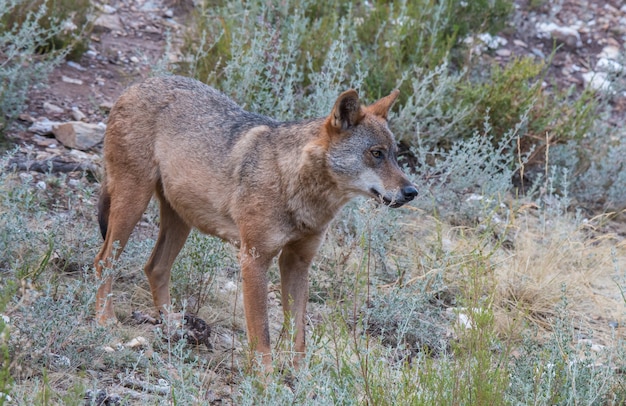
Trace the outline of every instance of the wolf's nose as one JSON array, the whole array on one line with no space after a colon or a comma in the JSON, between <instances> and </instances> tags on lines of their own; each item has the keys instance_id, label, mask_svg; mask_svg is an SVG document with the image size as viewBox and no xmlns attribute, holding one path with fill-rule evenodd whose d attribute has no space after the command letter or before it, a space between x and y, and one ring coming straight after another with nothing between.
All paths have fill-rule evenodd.
<instances>
[{"instance_id":1,"label":"wolf's nose","mask_svg":"<svg viewBox=\"0 0 626 406\"><path fill-rule=\"evenodd\" d=\"M401 191L405 200L409 201L413 199L417 196L418 192L416 188L412 185L403 187Z\"/></svg>"}]
</instances>

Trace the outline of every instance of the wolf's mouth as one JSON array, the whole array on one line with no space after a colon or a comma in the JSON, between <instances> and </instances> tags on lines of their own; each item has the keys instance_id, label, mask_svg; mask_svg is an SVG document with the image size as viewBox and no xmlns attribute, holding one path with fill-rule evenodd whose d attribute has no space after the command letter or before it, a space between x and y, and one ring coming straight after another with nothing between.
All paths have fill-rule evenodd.
<instances>
[{"instance_id":1,"label":"wolf's mouth","mask_svg":"<svg viewBox=\"0 0 626 406\"><path fill-rule=\"evenodd\" d=\"M400 207L407 202L403 202L405 201L391 200L389 199L373 188L369 190L376 198L378 200L384 204L392 208L396 208Z\"/></svg>"}]
</instances>

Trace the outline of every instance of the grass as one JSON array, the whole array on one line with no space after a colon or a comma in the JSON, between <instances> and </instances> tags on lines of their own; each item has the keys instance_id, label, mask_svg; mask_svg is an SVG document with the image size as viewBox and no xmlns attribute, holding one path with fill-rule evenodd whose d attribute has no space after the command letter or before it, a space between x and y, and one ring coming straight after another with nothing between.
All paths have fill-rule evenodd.
<instances>
[{"instance_id":1,"label":"grass","mask_svg":"<svg viewBox=\"0 0 626 406\"><path fill-rule=\"evenodd\" d=\"M201 316L212 326L211 349L169 339L161 330L132 322L134 310L150 311L152 303L143 269L158 233L157 205L151 204L114 269L117 316L122 324L102 329L93 323L95 282L91 263L101 243L96 220L97 182L87 176L0 172L0 405L9 395L15 404L97 404L107 398L130 404L300 404L617 405L626 402L624 329L626 249L622 233L623 214L617 206L626 190L619 160L626 143L601 120L611 106L594 92L547 91L545 65L529 59L519 59L501 67L467 59L462 40L466 35L502 30L512 3L439 1L354 3L338 0L321 7L317 1L281 2L208 2L198 11L189 34L187 65L176 67L220 88L247 108L284 120L327 114L338 93L351 85L369 101L399 86L403 96L395 108L390 125L406 149L403 161L420 191L420 198L408 207L394 211L360 199L348 205L331 226L311 271L306 362L300 370L291 370L290 326L283 326L277 267L270 268L270 328L275 348L275 372L266 380L252 373L246 343L239 271L233 247L193 232L173 270L172 291L175 304ZM462 19L452 19L452 10L467 6ZM5 168L11 154L0 157L0 168ZM523 187L511 185L515 176L526 182Z\"/></svg>"}]
</instances>

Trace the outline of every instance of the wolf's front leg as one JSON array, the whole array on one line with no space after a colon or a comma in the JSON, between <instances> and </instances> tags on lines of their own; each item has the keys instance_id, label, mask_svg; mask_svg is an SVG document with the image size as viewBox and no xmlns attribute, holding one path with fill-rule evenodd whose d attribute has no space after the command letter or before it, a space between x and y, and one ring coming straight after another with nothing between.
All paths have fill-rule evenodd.
<instances>
[{"instance_id":1,"label":"wolf's front leg","mask_svg":"<svg viewBox=\"0 0 626 406\"><path fill-rule=\"evenodd\" d=\"M242 243L240 254L240 260L242 276L244 309L245 313L248 339L251 348L262 355L262 362L267 372L271 371L271 366L272 360L270 342L267 299L268 293L268 284L267 271L272 260L271 256L264 255L255 248Z\"/></svg>"},{"instance_id":2,"label":"wolf's front leg","mask_svg":"<svg viewBox=\"0 0 626 406\"><path fill-rule=\"evenodd\" d=\"M294 357L294 365L298 367L299 361L303 358L305 351L305 327L306 307L308 300L308 274L311 263L323 238L323 234L310 236L286 245L283 249L279 259L279 264L281 275L281 280L282 302L285 318L285 325L289 326L290 320L293 320L295 330L293 338L295 344L294 349L296 353Z\"/></svg>"}]
</instances>

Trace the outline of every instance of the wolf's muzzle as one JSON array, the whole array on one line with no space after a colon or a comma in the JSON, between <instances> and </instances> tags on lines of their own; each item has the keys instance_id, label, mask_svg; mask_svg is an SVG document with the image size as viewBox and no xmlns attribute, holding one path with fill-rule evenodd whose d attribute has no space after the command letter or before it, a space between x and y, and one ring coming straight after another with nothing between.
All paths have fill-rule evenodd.
<instances>
[{"instance_id":1,"label":"wolf's muzzle","mask_svg":"<svg viewBox=\"0 0 626 406\"><path fill-rule=\"evenodd\" d=\"M394 201L384 202L392 208L397 208L413 200L417 196L418 192L416 188L412 185L403 187L400 191L401 196Z\"/></svg>"},{"instance_id":2,"label":"wolf's muzzle","mask_svg":"<svg viewBox=\"0 0 626 406\"><path fill-rule=\"evenodd\" d=\"M376 195L381 199L384 204L392 208L397 208L413 200L418 194L417 189L412 185L403 187L400 191L399 196L398 195L392 200L376 191L375 189L371 189L371 192Z\"/></svg>"}]
</instances>

